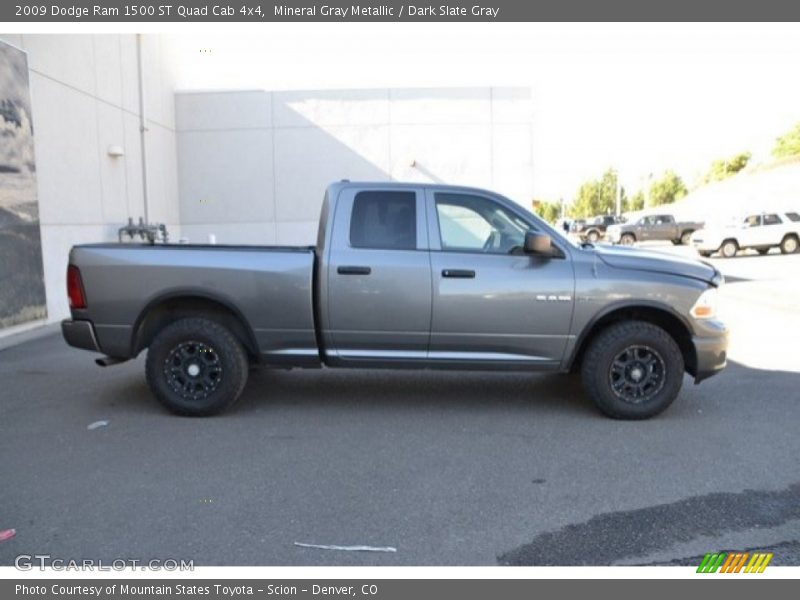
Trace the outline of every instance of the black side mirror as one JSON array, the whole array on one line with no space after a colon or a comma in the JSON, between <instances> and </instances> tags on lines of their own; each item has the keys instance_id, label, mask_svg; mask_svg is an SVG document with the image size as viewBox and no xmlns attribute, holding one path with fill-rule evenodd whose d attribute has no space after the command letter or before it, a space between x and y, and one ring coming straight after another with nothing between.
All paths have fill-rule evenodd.
<instances>
[{"instance_id":1,"label":"black side mirror","mask_svg":"<svg viewBox=\"0 0 800 600\"><path fill-rule=\"evenodd\" d=\"M524 249L527 254L531 254L545 256L552 256L552 247L551 238L549 235L533 232L527 232L525 236Z\"/></svg>"}]
</instances>

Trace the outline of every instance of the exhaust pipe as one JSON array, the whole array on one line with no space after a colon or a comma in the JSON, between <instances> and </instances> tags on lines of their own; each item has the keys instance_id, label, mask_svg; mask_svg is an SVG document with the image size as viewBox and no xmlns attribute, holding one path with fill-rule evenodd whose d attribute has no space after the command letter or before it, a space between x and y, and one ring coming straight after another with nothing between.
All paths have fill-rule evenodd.
<instances>
[{"instance_id":1,"label":"exhaust pipe","mask_svg":"<svg viewBox=\"0 0 800 600\"><path fill-rule=\"evenodd\" d=\"M97 358L95 361L98 366L105 367L111 366L122 363L127 362L128 359L122 358L117 358L105 356L107 357Z\"/></svg>"}]
</instances>

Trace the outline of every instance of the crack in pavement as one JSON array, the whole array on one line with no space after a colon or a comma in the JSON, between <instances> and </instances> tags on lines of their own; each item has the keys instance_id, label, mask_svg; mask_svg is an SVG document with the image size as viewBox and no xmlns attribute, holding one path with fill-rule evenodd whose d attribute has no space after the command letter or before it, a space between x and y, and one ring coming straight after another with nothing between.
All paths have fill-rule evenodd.
<instances>
[{"instance_id":1,"label":"crack in pavement","mask_svg":"<svg viewBox=\"0 0 800 600\"><path fill-rule=\"evenodd\" d=\"M640 509L607 513L595 516L585 522L566 526L556 531L539 534L529 543L498 556L499 565L609 565L622 559L646 555L679 542L687 542L702 536L715 536L725 532L746 530L751 528L776 527L787 521L800 517L800 483L795 483L781 491L748 490L738 493L713 493Z\"/></svg>"}]
</instances>

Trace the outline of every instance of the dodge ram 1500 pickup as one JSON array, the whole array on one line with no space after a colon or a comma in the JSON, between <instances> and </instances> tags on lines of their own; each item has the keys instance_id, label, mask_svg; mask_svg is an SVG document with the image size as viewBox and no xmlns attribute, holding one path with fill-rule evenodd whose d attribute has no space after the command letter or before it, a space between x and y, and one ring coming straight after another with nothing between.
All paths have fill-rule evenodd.
<instances>
[{"instance_id":1,"label":"dodge ram 1500 pickup","mask_svg":"<svg viewBox=\"0 0 800 600\"><path fill-rule=\"evenodd\" d=\"M715 316L715 294L723 276L707 263L628 248L573 244L515 202L489 191L455 186L342 181L329 186L323 200L316 247L279 247L102 243L75 246L70 253L66 282L72 317L61 324L68 344L107 355L96 360L103 367L132 358L147 348L146 377L153 394L170 410L184 415L211 415L231 406L242 393L252 363L276 368L315 367L482 369L581 372L588 396L606 416L641 420L663 411L678 396L686 371L699 382L722 370L726 363L727 329Z\"/></svg>"},{"instance_id":2,"label":"dodge ram 1500 pickup","mask_svg":"<svg viewBox=\"0 0 800 600\"><path fill-rule=\"evenodd\" d=\"M644 216L635 221L621 224L614 224L609 226L606 231L607 236L614 244L631 245L637 242L646 241L670 241L675 245L689 245L692 233L703 227L703 222L677 222L672 215L663 214Z\"/></svg>"}]
</instances>

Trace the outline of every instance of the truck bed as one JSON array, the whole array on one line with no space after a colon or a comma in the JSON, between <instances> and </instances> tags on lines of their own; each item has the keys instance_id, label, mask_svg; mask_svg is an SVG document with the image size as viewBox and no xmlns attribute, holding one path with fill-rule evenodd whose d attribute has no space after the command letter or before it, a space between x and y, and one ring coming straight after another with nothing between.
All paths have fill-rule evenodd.
<instances>
[{"instance_id":1,"label":"truck bed","mask_svg":"<svg viewBox=\"0 0 800 600\"><path fill-rule=\"evenodd\" d=\"M298 360L319 361L314 322L313 298L314 246L242 246L179 244L140 244L101 243L75 246L70 255L70 264L78 266L88 296L86 309L75 316L93 321L99 350L113 357L127 358L137 354L135 336L143 321L153 309L178 297L190 297L219 304L241 317L249 326L254 345L264 362L280 364L286 362L296 364Z\"/></svg>"}]
</instances>

